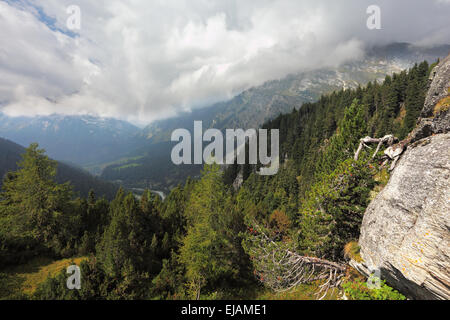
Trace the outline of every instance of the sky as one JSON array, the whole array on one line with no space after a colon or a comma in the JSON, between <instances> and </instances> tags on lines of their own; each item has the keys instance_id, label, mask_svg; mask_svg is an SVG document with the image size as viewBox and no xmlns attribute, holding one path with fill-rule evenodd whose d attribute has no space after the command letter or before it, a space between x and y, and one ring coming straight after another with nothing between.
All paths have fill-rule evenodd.
<instances>
[{"instance_id":1,"label":"sky","mask_svg":"<svg viewBox=\"0 0 450 320\"><path fill-rule=\"evenodd\" d=\"M363 57L366 46L387 44L393 42L407 42L423 46L450 44L450 0L254 0L26 0L20 1L0 0L0 111L10 115L87 114L124 119L137 124L143 124L228 99L246 89L296 72L334 66ZM381 10L381 30L368 30L366 22L370 15L366 12L369 5L378 5ZM80 9L80 29L69 28L68 22L79 21L68 8L74 5Z\"/></svg>"}]
</instances>

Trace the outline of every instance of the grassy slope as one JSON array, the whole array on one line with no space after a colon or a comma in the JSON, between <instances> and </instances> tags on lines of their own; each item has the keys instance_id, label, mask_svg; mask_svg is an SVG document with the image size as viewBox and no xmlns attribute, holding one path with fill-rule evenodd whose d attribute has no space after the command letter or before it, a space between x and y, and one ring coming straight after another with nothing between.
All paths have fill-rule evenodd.
<instances>
[{"instance_id":1,"label":"grassy slope","mask_svg":"<svg viewBox=\"0 0 450 320\"><path fill-rule=\"evenodd\" d=\"M0 272L0 300L5 299L30 295L37 289L38 285L44 281L50 276L55 276L62 270L73 264L79 265L82 261L88 259L85 257L79 257L77 258L66 259L55 261L48 258L38 258L33 260L26 264L7 269Z\"/></svg>"},{"instance_id":2,"label":"grassy slope","mask_svg":"<svg viewBox=\"0 0 450 320\"><path fill-rule=\"evenodd\" d=\"M301 284L294 288L288 291L284 292L277 293L267 289L259 294L256 299L259 300L316 300L324 294L316 295L320 290L318 283L313 283L311 284ZM327 294L322 300L339 300L339 295L337 290L330 290Z\"/></svg>"}]
</instances>

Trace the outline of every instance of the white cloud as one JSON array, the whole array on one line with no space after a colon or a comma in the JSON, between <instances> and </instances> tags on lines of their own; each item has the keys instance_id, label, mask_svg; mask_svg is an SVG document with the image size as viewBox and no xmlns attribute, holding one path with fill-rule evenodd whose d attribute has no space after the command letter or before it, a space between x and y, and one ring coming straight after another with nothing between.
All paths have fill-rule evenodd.
<instances>
[{"instance_id":1,"label":"white cloud","mask_svg":"<svg viewBox=\"0 0 450 320\"><path fill-rule=\"evenodd\" d=\"M137 1L101 0L95 1L77 0L82 12L82 27L76 38L70 37L66 31L67 8L73 0L30 0L19 2L0 2L0 101L3 111L10 114L91 113L145 122L227 98L249 87L302 70L338 64L361 56L364 45L400 41L430 44L450 42L447 19L449 13L446 5L425 1L377 1L382 8L383 30L374 32L366 29L366 7L374 1L347 0L344 5L338 1L264 0L253 1L227 0L220 1L200 0Z\"/></svg>"}]
</instances>

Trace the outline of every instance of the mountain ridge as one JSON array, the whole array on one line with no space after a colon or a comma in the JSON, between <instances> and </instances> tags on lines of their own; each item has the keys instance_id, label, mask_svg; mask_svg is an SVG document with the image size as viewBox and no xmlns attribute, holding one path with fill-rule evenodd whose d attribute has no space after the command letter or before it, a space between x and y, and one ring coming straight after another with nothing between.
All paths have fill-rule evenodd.
<instances>
[{"instance_id":1,"label":"mountain ridge","mask_svg":"<svg viewBox=\"0 0 450 320\"><path fill-rule=\"evenodd\" d=\"M139 131L137 127L128 122L110 118L103 118L89 115L71 116L55 114L47 116L27 117L10 117L0 112L0 136L22 145L28 145L36 141L45 149L51 157L61 161L73 162L78 165L84 166L94 162L114 160L128 150L129 146L134 144L134 138Z\"/></svg>"},{"instance_id":2,"label":"mountain ridge","mask_svg":"<svg viewBox=\"0 0 450 320\"><path fill-rule=\"evenodd\" d=\"M57 173L55 180L59 183L64 183L70 181L73 186L76 193L82 197L86 197L91 189L100 197L104 196L108 199L113 199L119 187L109 182L103 181L83 170L62 162L58 162ZM22 159L21 155L25 152L25 148L22 146L16 143L6 139L0 138L0 189L3 181L3 178L7 172L14 171L18 169L17 163Z\"/></svg>"}]
</instances>

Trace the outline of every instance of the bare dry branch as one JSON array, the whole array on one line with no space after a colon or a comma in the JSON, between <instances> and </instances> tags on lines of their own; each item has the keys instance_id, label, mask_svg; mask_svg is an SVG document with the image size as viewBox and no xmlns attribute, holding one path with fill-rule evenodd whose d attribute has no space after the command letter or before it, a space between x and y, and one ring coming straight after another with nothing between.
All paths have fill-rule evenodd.
<instances>
[{"instance_id":1,"label":"bare dry branch","mask_svg":"<svg viewBox=\"0 0 450 320\"><path fill-rule=\"evenodd\" d=\"M319 280L325 281L320 287L319 295L323 293L322 300L325 296L330 288L335 288L340 285L346 266L338 263L314 257L302 256L295 252L283 243L277 242L268 237L258 225L255 225L256 234L252 238L252 248L250 254L256 269L255 273L259 280L275 291L280 292L286 291L302 283L310 283Z\"/></svg>"},{"instance_id":2,"label":"bare dry branch","mask_svg":"<svg viewBox=\"0 0 450 320\"><path fill-rule=\"evenodd\" d=\"M372 157L372 159L374 159L379 151L381 147L383 144L387 144L388 147L392 146L395 141L398 141L398 139L392 135L387 135L382 138L377 138L367 137L363 138L360 140L360 144L355 154L354 160L357 161L360 153L364 147L369 148L368 144L372 144L376 143L378 144L376 149Z\"/></svg>"}]
</instances>

